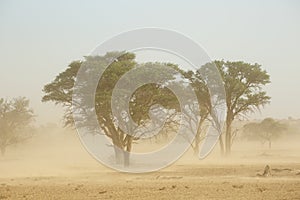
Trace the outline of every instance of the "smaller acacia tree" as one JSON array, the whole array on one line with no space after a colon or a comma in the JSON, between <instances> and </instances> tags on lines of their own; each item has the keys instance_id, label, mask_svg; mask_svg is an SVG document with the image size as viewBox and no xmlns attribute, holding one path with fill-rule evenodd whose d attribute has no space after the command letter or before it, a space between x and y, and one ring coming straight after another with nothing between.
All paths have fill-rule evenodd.
<instances>
[{"instance_id":1,"label":"smaller acacia tree","mask_svg":"<svg viewBox=\"0 0 300 200\"><path fill-rule=\"evenodd\" d=\"M199 121L197 125L198 126L195 135L195 139L191 142L191 146L194 152L194 155L198 155L200 148L200 142L206 138L209 125L209 123L215 124L218 120L214 118L215 116L212 115L214 110L216 106L222 104L222 98L226 98L222 94L222 83L218 82L217 78L210 80L212 76L213 77L218 77L214 73L219 71L213 70L215 66L211 63L207 63L200 68L195 71L181 72L184 76L186 78L190 81L192 87L197 97L199 108L200 113L195 112L195 107L190 107L182 113L187 116L188 121L193 120L195 124L198 117L200 117ZM220 96L211 96L210 90L219 91L216 93ZM193 125L194 124L190 125L190 129L192 129ZM214 99L214 102L211 101Z\"/></svg>"},{"instance_id":2,"label":"smaller acacia tree","mask_svg":"<svg viewBox=\"0 0 300 200\"><path fill-rule=\"evenodd\" d=\"M22 142L30 137L30 135L25 135L24 131L34 119L33 110L29 108L29 100L24 97L18 97L20 98L15 98L11 100L6 100L2 98L0 100L0 146L1 154L4 155L8 146L14 144Z\"/></svg>"},{"instance_id":3,"label":"smaller acacia tree","mask_svg":"<svg viewBox=\"0 0 300 200\"><path fill-rule=\"evenodd\" d=\"M205 122L207 121L214 122L213 124L215 128L220 134L219 141L221 152L229 156L231 149L236 133L237 132L232 130L232 124L237 118L244 117L251 113L261 109L265 105L269 103L271 99L264 90L264 86L270 82L270 77L266 71L262 69L260 65L256 63L254 64L246 63L242 61L233 62L221 60L207 63L194 72L193 71L183 72L184 76L189 79L197 96L200 108L200 121L198 125L198 129L193 142L192 146L196 155L199 151L199 142L207 136ZM219 110L226 110L225 128L224 133L220 124L216 122L220 122L219 116L216 115L215 110L217 106ZM211 96L211 91L218 91L215 96ZM212 77L218 77L219 75L221 79L221 84L217 78L209 78ZM216 67L219 71L212 70Z\"/></svg>"},{"instance_id":4,"label":"smaller acacia tree","mask_svg":"<svg viewBox=\"0 0 300 200\"><path fill-rule=\"evenodd\" d=\"M286 129L286 125L274 120L275 119L269 118L265 119L259 123L252 122L245 125L244 124L243 130L245 137L246 138L250 140L258 140L262 142L263 145L267 141L270 149L272 146L272 141L280 137Z\"/></svg>"},{"instance_id":5,"label":"smaller acacia tree","mask_svg":"<svg viewBox=\"0 0 300 200\"><path fill-rule=\"evenodd\" d=\"M215 61L215 64L219 70L221 74L224 84L226 95L227 113L226 117L225 132L225 150L227 155L230 155L233 140L232 124L236 118L248 116L246 115L254 112L257 110L259 110L264 106L270 102L271 97L269 97L263 87L270 82L270 76L266 71L262 69L260 65L256 63L254 64L247 63L240 61L235 62Z\"/></svg>"}]
</instances>

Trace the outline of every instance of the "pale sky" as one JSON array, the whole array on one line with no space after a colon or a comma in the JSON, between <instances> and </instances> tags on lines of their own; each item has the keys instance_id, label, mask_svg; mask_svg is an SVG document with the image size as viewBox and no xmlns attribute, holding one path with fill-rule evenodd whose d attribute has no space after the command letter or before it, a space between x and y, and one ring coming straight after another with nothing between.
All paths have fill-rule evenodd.
<instances>
[{"instance_id":1,"label":"pale sky","mask_svg":"<svg viewBox=\"0 0 300 200\"><path fill-rule=\"evenodd\" d=\"M174 30L186 35L201 45L212 59L241 60L248 62L262 64L264 69L270 74L272 83L266 88L268 93L272 98L272 102L260 113L249 117L254 118L262 118L266 117L285 118L289 117L300 118L299 98L300 74L300 2L296 0L276 1L263 1L259 0L247 1L198 1L154 0L150 1L136 0L127 1L123 0L113 1L50 1L30 0L26 1L6 0L0 0L0 70L0 97L9 98L17 96L25 96L30 98L32 106L38 116L38 122L58 122L62 116L58 109L50 103L41 103L42 89L45 84L51 82L57 74L63 71L71 61L81 59L84 55L88 55L95 47L109 38L122 32L143 27L156 27Z\"/></svg>"}]
</instances>

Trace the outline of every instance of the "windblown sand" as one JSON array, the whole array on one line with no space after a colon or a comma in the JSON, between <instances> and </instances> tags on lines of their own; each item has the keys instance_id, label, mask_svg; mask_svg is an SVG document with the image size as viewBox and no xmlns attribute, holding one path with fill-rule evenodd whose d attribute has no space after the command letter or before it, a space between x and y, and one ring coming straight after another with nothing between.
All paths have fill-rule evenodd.
<instances>
[{"instance_id":1,"label":"windblown sand","mask_svg":"<svg viewBox=\"0 0 300 200\"><path fill-rule=\"evenodd\" d=\"M237 199L281 199L300 199L300 148L299 141L294 140L284 144L278 142L274 144L271 150L254 143L250 145L235 145L231 158L222 158L217 148L206 160L199 160L192 156L192 152L188 152L177 162L171 166L157 172L141 174L134 174L120 173L103 166L92 158L83 148L74 134L70 133L54 134L50 137L46 134L38 136L25 144L14 146L8 149L6 155L0 159L0 200L5 199L123 199ZM266 177L257 176L262 173L266 164L271 166L271 175Z\"/></svg>"}]
</instances>

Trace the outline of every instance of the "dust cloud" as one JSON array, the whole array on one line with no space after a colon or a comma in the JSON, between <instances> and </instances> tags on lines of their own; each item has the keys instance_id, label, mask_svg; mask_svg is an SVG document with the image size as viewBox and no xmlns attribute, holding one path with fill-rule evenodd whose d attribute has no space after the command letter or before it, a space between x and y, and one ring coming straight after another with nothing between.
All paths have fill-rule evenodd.
<instances>
[{"instance_id":1,"label":"dust cloud","mask_svg":"<svg viewBox=\"0 0 300 200\"><path fill-rule=\"evenodd\" d=\"M294 134L289 134L273 142L272 148L257 141L248 141L238 137L234 142L231 156L221 156L220 149L218 143L207 159L201 160L194 156L193 150L189 149L181 158L172 165L156 172L140 174L130 174L117 172L104 166L94 159L84 148L79 139L75 130L60 128L54 125L40 127L31 139L8 148L5 156L0 157L0 199L125 199L144 199L148 200L157 199L246 199L251 193L251 199L300 199L300 149L298 132ZM166 141L159 142L151 140L152 141L141 141L133 144L133 152L145 152L164 145ZM266 165L270 166L268 173L263 173Z\"/></svg>"},{"instance_id":2,"label":"dust cloud","mask_svg":"<svg viewBox=\"0 0 300 200\"><path fill-rule=\"evenodd\" d=\"M76 130L60 128L54 125L49 125L39 129L30 140L28 140L23 143L13 145L8 147L5 155L0 158L0 177L12 177L53 176L70 175L75 174L79 171L83 172L97 170L101 169L101 165L89 155L82 145L77 135Z\"/></svg>"},{"instance_id":3,"label":"dust cloud","mask_svg":"<svg viewBox=\"0 0 300 200\"><path fill-rule=\"evenodd\" d=\"M5 155L0 158L0 178L8 177L47 176L73 175L91 172L113 172L115 171L104 166L93 158L86 150L78 137L76 130L65 128L61 128L53 124L50 124L39 128L32 138L22 143L13 145L8 147ZM222 156L218 143L209 156L203 160L199 160L191 148L176 162L165 170L176 168L176 165L197 165L201 166L210 165L248 165L295 164L300 163L300 134L292 134L286 133L284 136L274 141L271 148L267 145L257 141L248 141L238 137L234 142L232 148L232 152L230 156ZM162 147L169 142L165 139L160 141L154 140L138 141L133 143L133 152L138 152L142 153L149 152Z\"/></svg>"}]
</instances>

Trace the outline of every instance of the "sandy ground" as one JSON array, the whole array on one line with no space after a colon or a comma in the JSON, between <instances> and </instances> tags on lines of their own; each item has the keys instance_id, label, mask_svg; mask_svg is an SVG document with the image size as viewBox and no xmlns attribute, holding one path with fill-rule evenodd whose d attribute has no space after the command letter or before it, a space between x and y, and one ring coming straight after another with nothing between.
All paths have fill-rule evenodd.
<instances>
[{"instance_id":1,"label":"sandy ground","mask_svg":"<svg viewBox=\"0 0 300 200\"><path fill-rule=\"evenodd\" d=\"M200 166L190 165L176 166L171 169L153 173L136 175L113 172L106 172L78 173L75 177L74 175L64 176L45 176L10 178L0 178L0 199L150 199L234 199L295 199L300 199L300 165L295 164L286 166L278 165L272 166L282 171L275 172L272 169L272 176L262 178L255 175L263 170L263 166L248 166L238 165L216 166Z\"/></svg>"},{"instance_id":2,"label":"sandy ground","mask_svg":"<svg viewBox=\"0 0 300 200\"><path fill-rule=\"evenodd\" d=\"M274 145L274 150L264 150L250 151L240 147L238 154L232 154L235 159L221 158L218 152L213 152L212 156L204 161L200 161L186 155L173 165L157 172L142 174L131 174L116 172L101 165L87 154L75 137L60 138L52 140L46 139L47 145L41 142L44 138L33 140L24 146L17 146L13 149L9 149L5 157L0 158L0 199L109 199L216 199L266 199L279 200L287 199L300 200L300 165L299 146L289 144L289 149ZM262 173L266 164L270 165L272 175L267 177L258 177L257 173Z\"/></svg>"}]
</instances>

